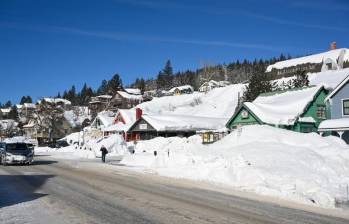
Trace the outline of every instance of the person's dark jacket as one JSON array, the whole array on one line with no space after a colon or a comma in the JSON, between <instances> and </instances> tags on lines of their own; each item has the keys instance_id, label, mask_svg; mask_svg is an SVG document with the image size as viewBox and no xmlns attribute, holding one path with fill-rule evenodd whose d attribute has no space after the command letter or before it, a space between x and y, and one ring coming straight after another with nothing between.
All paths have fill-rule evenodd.
<instances>
[{"instance_id":1,"label":"person's dark jacket","mask_svg":"<svg viewBox=\"0 0 349 224\"><path fill-rule=\"evenodd\" d=\"M100 152L101 150L102 154L106 155L108 152L106 148L105 147L101 147Z\"/></svg>"}]
</instances>

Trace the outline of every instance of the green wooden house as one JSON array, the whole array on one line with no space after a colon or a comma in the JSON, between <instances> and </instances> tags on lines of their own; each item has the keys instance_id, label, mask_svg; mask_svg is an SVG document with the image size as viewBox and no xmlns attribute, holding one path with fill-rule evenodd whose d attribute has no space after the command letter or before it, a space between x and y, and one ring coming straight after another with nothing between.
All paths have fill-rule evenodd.
<instances>
[{"instance_id":1,"label":"green wooden house","mask_svg":"<svg viewBox=\"0 0 349 224\"><path fill-rule=\"evenodd\" d=\"M260 95L252 102L246 102L241 105L236 112L227 123L226 127L230 129L234 129L240 126L246 125L265 124L277 127L295 131L307 133L310 132L316 132L320 122L330 117L330 113L325 103L325 99L329 91L322 86L312 86L310 87L298 88L289 90L266 93Z\"/></svg>"}]
</instances>

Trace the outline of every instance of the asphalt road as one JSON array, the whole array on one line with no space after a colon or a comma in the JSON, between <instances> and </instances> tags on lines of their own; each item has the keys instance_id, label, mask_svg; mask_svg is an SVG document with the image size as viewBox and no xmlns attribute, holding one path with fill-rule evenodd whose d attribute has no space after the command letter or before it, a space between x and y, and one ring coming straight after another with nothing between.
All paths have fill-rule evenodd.
<instances>
[{"instance_id":1,"label":"asphalt road","mask_svg":"<svg viewBox=\"0 0 349 224\"><path fill-rule=\"evenodd\" d=\"M275 204L247 199L195 187L183 187L163 178L150 178L145 175L137 174L133 175L120 169L109 169L104 165L91 165L77 162L55 161L49 157L37 157L36 164L29 166L12 166L0 167L0 223L47 223L51 224L70 223L118 223L122 224L135 223L174 223L178 224L193 223L203 224L208 223L271 223L280 224L285 223L290 224L299 223L328 224L348 224L349 220L316 214L300 210L283 207Z\"/></svg>"}]
</instances>

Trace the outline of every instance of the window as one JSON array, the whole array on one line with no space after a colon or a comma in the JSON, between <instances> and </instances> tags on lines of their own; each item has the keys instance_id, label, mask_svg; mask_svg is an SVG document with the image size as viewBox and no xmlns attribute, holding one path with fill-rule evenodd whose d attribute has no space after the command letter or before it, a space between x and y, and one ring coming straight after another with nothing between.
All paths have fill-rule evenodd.
<instances>
[{"instance_id":1,"label":"window","mask_svg":"<svg viewBox=\"0 0 349 224\"><path fill-rule=\"evenodd\" d=\"M326 119L326 107L323 105L317 105L317 109L316 112L317 118L324 119Z\"/></svg>"},{"instance_id":2,"label":"window","mask_svg":"<svg viewBox=\"0 0 349 224\"><path fill-rule=\"evenodd\" d=\"M349 114L349 99L345 99L344 101L343 99L343 114L344 116L348 116Z\"/></svg>"}]
</instances>

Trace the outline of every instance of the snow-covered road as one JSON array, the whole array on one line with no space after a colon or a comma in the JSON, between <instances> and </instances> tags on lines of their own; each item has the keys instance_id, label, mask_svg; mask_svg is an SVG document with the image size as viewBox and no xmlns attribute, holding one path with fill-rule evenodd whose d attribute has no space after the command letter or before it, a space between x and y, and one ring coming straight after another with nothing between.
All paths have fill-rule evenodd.
<instances>
[{"instance_id":1,"label":"snow-covered road","mask_svg":"<svg viewBox=\"0 0 349 224\"><path fill-rule=\"evenodd\" d=\"M348 223L349 221L341 218L336 218L284 207L275 204L252 200L203 189L195 186L194 182L184 184L177 180L127 171L107 164L102 164L92 161L61 160L50 156L42 155L36 158L36 163L31 166L14 166L0 167L0 223L4 224L11 223L48 223L52 224L65 223L165 223L312 223L317 224L326 223L337 224Z\"/></svg>"}]
</instances>

